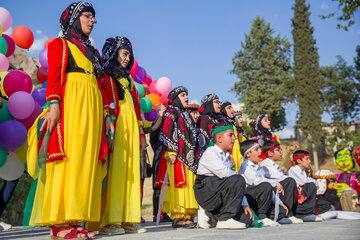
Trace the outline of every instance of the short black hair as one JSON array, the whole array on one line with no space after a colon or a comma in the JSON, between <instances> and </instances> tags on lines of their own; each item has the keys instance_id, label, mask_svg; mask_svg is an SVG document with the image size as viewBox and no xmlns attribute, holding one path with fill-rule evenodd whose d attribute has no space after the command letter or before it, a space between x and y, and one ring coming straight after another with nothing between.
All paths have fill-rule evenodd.
<instances>
[{"instance_id":1,"label":"short black hair","mask_svg":"<svg viewBox=\"0 0 360 240\"><path fill-rule=\"evenodd\" d=\"M267 152L269 150L275 147L280 145L277 141L269 140L270 141L265 141L262 148L262 152L264 155L266 151ZM266 152L266 157L267 157L267 153Z\"/></svg>"},{"instance_id":2,"label":"short black hair","mask_svg":"<svg viewBox=\"0 0 360 240\"><path fill-rule=\"evenodd\" d=\"M257 144L257 141L253 140L246 140L240 144L240 151L243 156L244 156L245 152L249 149L255 144Z\"/></svg>"},{"instance_id":3,"label":"short black hair","mask_svg":"<svg viewBox=\"0 0 360 240\"><path fill-rule=\"evenodd\" d=\"M216 123L211 129L211 133L212 132L217 129L224 126L230 126L230 124L226 122L218 122L220 123ZM218 134L214 134L216 135L212 136L214 144L218 143L217 142L217 140L215 136Z\"/></svg>"},{"instance_id":4,"label":"short black hair","mask_svg":"<svg viewBox=\"0 0 360 240\"><path fill-rule=\"evenodd\" d=\"M308 151L304 150L296 150L293 154L293 158L300 155L306 154L310 154ZM297 159L294 161L295 166L296 165L298 164L297 161L297 160L301 160L304 158L302 157Z\"/></svg>"}]
</instances>

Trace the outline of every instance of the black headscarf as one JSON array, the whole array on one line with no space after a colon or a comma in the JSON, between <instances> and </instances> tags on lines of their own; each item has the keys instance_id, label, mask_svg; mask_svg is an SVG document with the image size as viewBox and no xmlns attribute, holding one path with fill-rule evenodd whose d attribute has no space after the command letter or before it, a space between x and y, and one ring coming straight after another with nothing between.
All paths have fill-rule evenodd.
<instances>
[{"instance_id":1,"label":"black headscarf","mask_svg":"<svg viewBox=\"0 0 360 240\"><path fill-rule=\"evenodd\" d=\"M198 161L195 160L195 156L196 130L191 116L189 112L185 109L180 100L178 96L182 91L188 93L187 89L183 86L179 86L170 91L168 97L168 106L163 116L163 124L161 128L159 140L163 143L167 151L177 152L177 158L190 170L194 173L196 173L198 165Z\"/></svg>"},{"instance_id":2,"label":"black headscarf","mask_svg":"<svg viewBox=\"0 0 360 240\"><path fill-rule=\"evenodd\" d=\"M95 75L99 78L103 78L104 72L101 61L101 58L99 53L92 45L89 37L84 34L81 27L80 17L83 12L91 12L95 18L95 11L91 3L85 2L74 2L67 7L63 12L60 18L60 25L62 30L63 36L69 41L76 45L85 56L93 63L94 67Z\"/></svg>"},{"instance_id":3,"label":"black headscarf","mask_svg":"<svg viewBox=\"0 0 360 240\"><path fill-rule=\"evenodd\" d=\"M247 136L245 132L242 128L242 127L236 125L236 127L239 133L242 134L246 139L247 137ZM242 118L242 112L240 111L234 111L234 122L236 117L237 116L241 116Z\"/></svg>"},{"instance_id":4,"label":"black headscarf","mask_svg":"<svg viewBox=\"0 0 360 240\"><path fill-rule=\"evenodd\" d=\"M218 120L221 118L221 114L220 113L216 113L213 106L213 100L218 99L220 98L215 94L211 93L213 94L209 94L203 97L201 101L201 106L199 109L200 116L201 115L207 115L214 119Z\"/></svg>"},{"instance_id":5,"label":"black headscarf","mask_svg":"<svg viewBox=\"0 0 360 240\"><path fill-rule=\"evenodd\" d=\"M229 117L227 114L226 110L225 108L230 105L232 104L228 101L225 101L221 103L221 113L223 116L227 121L229 123L233 125L236 125L234 119Z\"/></svg>"},{"instance_id":6,"label":"black headscarf","mask_svg":"<svg viewBox=\"0 0 360 240\"><path fill-rule=\"evenodd\" d=\"M265 141L268 140L272 140L272 133L267 129L262 126L261 121L267 115L261 114L257 116L257 117L254 124L254 130L253 139L257 141L261 147L262 147Z\"/></svg>"}]
</instances>

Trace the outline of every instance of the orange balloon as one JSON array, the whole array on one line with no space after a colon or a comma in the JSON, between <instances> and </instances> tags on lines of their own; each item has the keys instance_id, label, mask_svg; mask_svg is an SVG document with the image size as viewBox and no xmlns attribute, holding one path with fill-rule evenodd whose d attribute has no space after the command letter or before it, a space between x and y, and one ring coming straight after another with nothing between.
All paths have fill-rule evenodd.
<instances>
[{"instance_id":1,"label":"orange balloon","mask_svg":"<svg viewBox=\"0 0 360 240\"><path fill-rule=\"evenodd\" d=\"M32 46L34 40L34 36L31 30L25 26L16 26L12 32L12 38L17 46L21 48L28 49Z\"/></svg>"},{"instance_id":2,"label":"orange balloon","mask_svg":"<svg viewBox=\"0 0 360 240\"><path fill-rule=\"evenodd\" d=\"M150 99L150 100L152 103L152 109L155 109L157 104L161 104L161 100L160 96L154 93L151 93L145 96L149 99Z\"/></svg>"}]
</instances>

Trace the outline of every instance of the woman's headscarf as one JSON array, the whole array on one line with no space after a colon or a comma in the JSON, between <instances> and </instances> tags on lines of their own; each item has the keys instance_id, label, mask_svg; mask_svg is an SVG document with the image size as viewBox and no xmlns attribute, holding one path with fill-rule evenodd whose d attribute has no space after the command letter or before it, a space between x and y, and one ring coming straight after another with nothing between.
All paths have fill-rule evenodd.
<instances>
[{"instance_id":1,"label":"woman's headscarf","mask_svg":"<svg viewBox=\"0 0 360 240\"><path fill-rule=\"evenodd\" d=\"M179 86L170 91L168 97L168 106L163 116L163 124L161 128L159 141L160 140L169 152L177 152L177 158L190 170L195 173L196 173L198 165L198 161L195 161L195 156L194 154L196 138L196 129L193 123L192 117L189 112L185 109L180 100L177 96L182 92L188 92L186 88L182 86Z\"/></svg>"},{"instance_id":2,"label":"woman's headscarf","mask_svg":"<svg viewBox=\"0 0 360 240\"><path fill-rule=\"evenodd\" d=\"M265 140L272 140L272 133L267 129L262 126L261 121L267 115L261 114L257 116L257 117L254 124L254 130L253 139L257 141L260 145L262 147L264 143Z\"/></svg>"},{"instance_id":3,"label":"woman's headscarf","mask_svg":"<svg viewBox=\"0 0 360 240\"><path fill-rule=\"evenodd\" d=\"M232 105L229 101L225 101L221 103L221 113L223 116L227 121L229 123L233 125L236 125L234 119L235 118L231 118L228 116L225 108L230 105Z\"/></svg>"},{"instance_id":4,"label":"woman's headscarf","mask_svg":"<svg viewBox=\"0 0 360 240\"><path fill-rule=\"evenodd\" d=\"M95 18L95 11L91 3L85 2L74 2L67 7L63 12L60 18L60 24L62 31L63 36L69 41L76 45L85 56L93 63L94 67L95 75L100 78L103 78L104 73L99 52L92 46L89 36L87 36L83 33L80 20L80 17L83 12L91 12Z\"/></svg>"},{"instance_id":5,"label":"woman's headscarf","mask_svg":"<svg viewBox=\"0 0 360 240\"><path fill-rule=\"evenodd\" d=\"M236 127L239 133L242 134L246 139L247 137L247 136L245 132L242 128L243 127L240 127L236 125ZM240 111L234 111L234 121L236 117L237 116L241 116L242 118L242 112Z\"/></svg>"},{"instance_id":6,"label":"woman's headscarf","mask_svg":"<svg viewBox=\"0 0 360 240\"><path fill-rule=\"evenodd\" d=\"M221 116L220 113L216 113L213 106L213 100L218 99L220 98L215 94L213 93L211 94L209 94L203 97L201 101L201 106L199 109L199 113L202 115L208 115L214 119L218 120Z\"/></svg>"}]
</instances>

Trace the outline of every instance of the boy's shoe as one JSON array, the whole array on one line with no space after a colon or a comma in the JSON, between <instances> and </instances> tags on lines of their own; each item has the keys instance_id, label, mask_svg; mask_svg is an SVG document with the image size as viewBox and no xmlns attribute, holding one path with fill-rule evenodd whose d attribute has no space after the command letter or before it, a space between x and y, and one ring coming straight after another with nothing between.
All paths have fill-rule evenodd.
<instances>
[{"instance_id":1,"label":"boy's shoe","mask_svg":"<svg viewBox=\"0 0 360 240\"><path fill-rule=\"evenodd\" d=\"M305 222L301 219L299 218L297 218L294 216L288 218L292 221L293 224L301 224Z\"/></svg>"},{"instance_id":2,"label":"boy's shoe","mask_svg":"<svg viewBox=\"0 0 360 240\"><path fill-rule=\"evenodd\" d=\"M291 219L289 218L283 218L279 220L278 223L283 224L292 224L293 223Z\"/></svg>"},{"instance_id":3,"label":"boy's shoe","mask_svg":"<svg viewBox=\"0 0 360 240\"><path fill-rule=\"evenodd\" d=\"M309 215L304 217L301 219L305 222L322 222L322 218L315 215Z\"/></svg>"},{"instance_id":4,"label":"boy's shoe","mask_svg":"<svg viewBox=\"0 0 360 240\"><path fill-rule=\"evenodd\" d=\"M276 223L272 220L268 218L261 219L262 222L264 227L266 226L270 226L275 224Z\"/></svg>"},{"instance_id":5,"label":"boy's shoe","mask_svg":"<svg viewBox=\"0 0 360 240\"><path fill-rule=\"evenodd\" d=\"M216 227L218 229L246 229L246 225L245 224L235 220L231 218L225 221L218 221Z\"/></svg>"},{"instance_id":6,"label":"boy's shoe","mask_svg":"<svg viewBox=\"0 0 360 240\"><path fill-rule=\"evenodd\" d=\"M110 224L104 227L99 230L99 234L104 235L118 235L125 234L125 230L119 225L116 225Z\"/></svg>"},{"instance_id":7,"label":"boy's shoe","mask_svg":"<svg viewBox=\"0 0 360 240\"><path fill-rule=\"evenodd\" d=\"M126 223L123 223L122 226L123 229L124 227L125 233L145 233L147 231L144 227L143 229L139 224Z\"/></svg>"},{"instance_id":8,"label":"boy's shoe","mask_svg":"<svg viewBox=\"0 0 360 240\"><path fill-rule=\"evenodd\" d=\"M205 229L209 229L210 227L209 221L210 219L206 214L204 209L200 206L199 207L199 208L197 212L198 214L198 222L197 220L198 227Z\"/></svg>"},{"instance_id":9,"label":"boy's shoe","mask_svg":"<svg viewBox=\"0 0 360 240\"><path fill-rule=\"evenodd\" d=\"M8 224L4 222L0 222L0 230L8 230L12 228L12 225Z\"/></svg>"}]
</instances>

